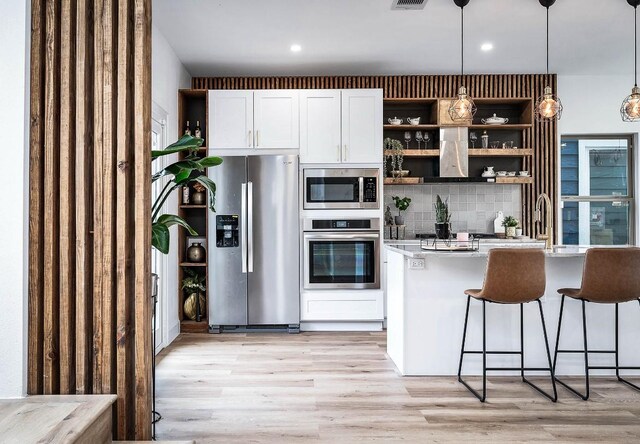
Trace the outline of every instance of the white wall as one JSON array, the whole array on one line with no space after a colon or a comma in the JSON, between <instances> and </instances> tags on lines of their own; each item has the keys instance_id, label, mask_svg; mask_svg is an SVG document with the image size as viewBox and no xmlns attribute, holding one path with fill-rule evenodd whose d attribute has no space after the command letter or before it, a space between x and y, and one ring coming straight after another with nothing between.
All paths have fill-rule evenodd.
<instances>
[{"instance_id":1,"label":"white wall","mask_svg":"<svg viewBox=\"0 0 640 444\"><path fill-rule=\"evenodd\" d=\"M178 89L183 88L190 88L191 76L184 67L162 33L153 25L152 32L152 101L168 113L166 125L167 144L172 143L178 139L177 117L178 105L177 101ZM178 277L177 227L173 227L171 233L171 249L167 258L169 275L159 277L166 281L168 292L167 310L168 322L168 344L178 335L180 326L178 316L178 285L177 281ZM178 207L178 196L175 192L167 202L169 212L177 215ZM166 160L170 162L177 160L177 155Z\"/></svg>"},{"instance_id":2,"label":"white wall","mask_svg":"<svg viewBox=\"0 0 640 444\"><path fill-rule=\"evenodd\" d=\"M639 166L640 154L640 148L638 144L638 133L640 129L640 123L633 123L623 122L619 112L622 102L631 92L633 85L633 71L626 75L592 76L588 75L572 76L558 76L558 92L564 107L562 118L559 122L559 136L565 135L608 134L633 134L635 154L634 162L635 178L635 198L636 218L635 222L636 232L635 238L636 244L640 244L640 170Z\"/></svg>"},{"instance_id":3,"label":"white wall","mask_svg":"<svg viewBox=\"0 0 640 444\"><path fill-rule=\"evenodd\" d=\"M0 398L12 398L24 396L26 392L27 302L27 285L28 205L28 126L28 60L30 2L26 0L3 0L0 4L0 15L2 22L0 29L0 121L0 130L3 161L6 166L3 171L3 189L0 195L0 206L8 217L3 218L0 234L0 243L2 250L0 257L0 350Z\"/></svg>"}]
</instances>

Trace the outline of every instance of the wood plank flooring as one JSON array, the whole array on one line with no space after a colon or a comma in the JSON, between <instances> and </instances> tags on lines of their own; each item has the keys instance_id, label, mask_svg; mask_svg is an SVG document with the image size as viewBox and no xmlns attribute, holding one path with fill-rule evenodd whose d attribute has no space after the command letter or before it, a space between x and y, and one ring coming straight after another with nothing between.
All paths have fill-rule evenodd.
<instances>
[{"instance_id":1,"label":"wood plank flooring","mask_svg":"<svg viewBox=\"0 0 640 444\"><path fill-rule=\"evenodd\" d=\"M640 394L610 379L592 378L592 400L584 403L559 387L560 401L554 405L515 378L493 377L488 382L488 402L482 405L452 377L400 377L387 357L385 333L306 333L295 335L266 333L262 334L182 335L160 355L157 367L157 409L164 417L157 425L157 438L164 440L195 439L197 443L290 443L323 442L340 443L363 442L485 442L497 443L534 442L627 443L640 441Z\"/></svg>"}]
</instances>

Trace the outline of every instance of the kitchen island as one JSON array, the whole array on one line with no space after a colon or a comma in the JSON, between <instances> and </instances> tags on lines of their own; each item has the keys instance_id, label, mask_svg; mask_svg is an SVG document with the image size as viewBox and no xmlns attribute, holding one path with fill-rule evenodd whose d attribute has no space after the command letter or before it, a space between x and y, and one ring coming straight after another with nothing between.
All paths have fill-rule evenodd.
<instances>
[{"instance_id":1,"label":"kitchen island","mask_svg":"<svg viewBox=\"0 0 640 444\"><path fill-rule=\"evenodd\" d=\"M544 247L543 243L518 243L506 244L481 242L479 250L470 252L423 251L417 243L386 244L387 352L402 375L456 375L458 367L466 302L465 289L482 287L488 252L491 247ZM582 247L560 246L546 253L546 292L542 300L552 354L554 350L561 297L556 290L563 287L579 287L586 248ZM487 304L487 350L519 350L520 319L518 306ZM636 301L620 306L620 365L637 365L640 357L640 310ZM589 349L614 349L614 306L588 304L587 311ZM525 304L524 317L525 362L529 366L542 366L547 365L539 314L536 304ZM567 298L561 340L561 348L582 349L582 329L580 303ZM482 303L471 300L466 350L481 350L482 339L481 318ZM559 359L557 373L575 375L584 373L584 356L563 354ZM489 366L519 366L519 356L493 355L488 358ZM466 355L463 373L468 374L481 374L481 355ZM613 365L613 355L592 354L589 361L594 365ZM608 371L593 374L614 374Z\"/></svg>"}]
</instances>

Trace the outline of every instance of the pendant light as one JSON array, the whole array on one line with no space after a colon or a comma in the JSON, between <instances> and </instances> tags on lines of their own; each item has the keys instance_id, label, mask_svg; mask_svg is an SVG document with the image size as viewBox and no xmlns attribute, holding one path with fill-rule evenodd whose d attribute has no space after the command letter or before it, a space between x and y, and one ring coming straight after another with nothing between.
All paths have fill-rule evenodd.
<instances>
[{"instance_id":1,"label":"pendant light","mask_svg":"<svg viewBox=\"0 0 640 444\"><path fill-rule=\"evenodd\" d=\"M547 85L542 96L538 98L535 105L536 113L536 119L540 121L549 121L558 120L561 118L563 107L559 97L553 94L553 91L551 87ZM546 73L549 74L549 8L554 4L556 0L539 0L539 3L546 8Z\"/></svg>"},{"instance_id":2,"label":"pendant light","mask_svg":"<svg viewBox=\"0 0 640 444\"><path fill-rule=\"evenodd\" d=\"M634 62L635 82L630 95L623 100L620 111L623 122L633 122L640 121L640 89L638 86L637 77L638 79L637 70L637 9L640 4L640 0L627 0L629 5L633 6L635 11L634 52Z\"/></svg>"},{"instance_id":3,"label":"pendant light","mask_svg":"<svg viewBox=\"0 0 640 444\"><path fill-rule=\"evenodd\" d=\"M471 121L476 113L477 109L475 103L467 93L467 90L465 86L461 85L458 92L458 98L453 101L449 109L449 114L453 122ZM470 0L454 0L456 6L460 7L461 13L461 80L464 75L464 7L468 4Z\"/></svg>"}]
</instances>

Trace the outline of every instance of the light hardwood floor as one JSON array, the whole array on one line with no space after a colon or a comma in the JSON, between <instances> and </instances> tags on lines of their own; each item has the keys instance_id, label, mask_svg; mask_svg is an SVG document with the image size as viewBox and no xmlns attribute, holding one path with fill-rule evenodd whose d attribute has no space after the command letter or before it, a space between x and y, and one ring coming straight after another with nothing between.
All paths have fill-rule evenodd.
<instances>
[{"instance_id":1,"label":"light hardwood floor","mask_svg":"<svg viewBox=\"0 0 640 444\"><path fill-rule=\"evenodd\" d=\"M482 405L452 377L399 377L385 352L385 333L307 333L296 335L266 333L260 334L182 335L160 355L157 367L157 408L164 417L157 425L158 439L195 439L197 443L287 443L320 442L343 443L376 441L381 442L535 442L640 442L640 393L635 392L610 379L592 379L592 399L585 403L559 388L560 402L552 404L515 378L494 377L488 380L488 402Z\"/></svg>"}]
</instances>

